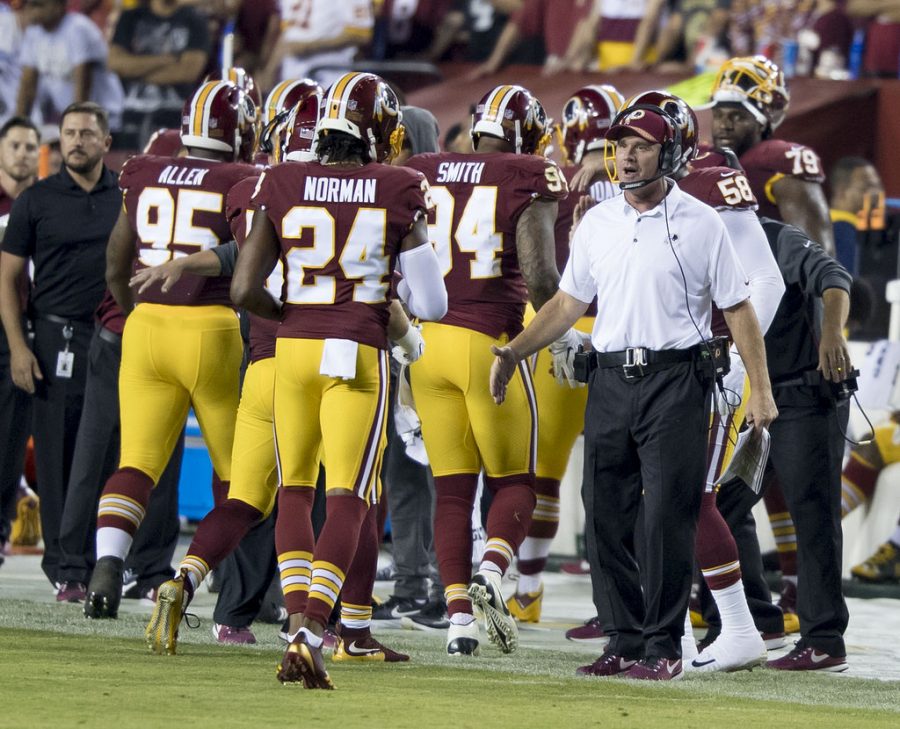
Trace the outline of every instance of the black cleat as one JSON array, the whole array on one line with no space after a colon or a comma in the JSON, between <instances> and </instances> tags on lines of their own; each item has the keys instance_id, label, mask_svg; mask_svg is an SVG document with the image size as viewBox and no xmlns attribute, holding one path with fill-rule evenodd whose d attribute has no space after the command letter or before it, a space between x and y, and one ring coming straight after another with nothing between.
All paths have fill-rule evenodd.
<instances>
[{"instance_id":1,"label":"black cleat","mask_svg":"<svg viewBox=\"0 0 900 729\"><path fill-rule=\"evenodd\" d=\"M84 614L86 618L96 619L117 618L122 592L124 565L123 560L116 557L106 556L98 560L93 571L87 590L87 594L84 605Z\"/></svg>"}]
</instances>

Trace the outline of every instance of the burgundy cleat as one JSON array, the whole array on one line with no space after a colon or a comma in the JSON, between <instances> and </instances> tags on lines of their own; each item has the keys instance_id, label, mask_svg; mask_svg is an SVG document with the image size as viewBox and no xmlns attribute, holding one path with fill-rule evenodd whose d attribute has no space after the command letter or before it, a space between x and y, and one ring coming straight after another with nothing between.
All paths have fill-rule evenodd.
<instances>
[{"instance_id":1,"label":"burgundy cleat","mask_svg":"<svg viewBox=\"0 0 900 729\"><path fill-rule=\"evenodd\" d=\"M674 659L659 657L648 657L637 663L623 676L628 679L662 681L679 680L684 676L681 658Z\"/></svg>"},{"instance_id":2,"label":"burgundy cleat","mask_svg":"<svg viewBox=\"0 0 900 729\"><path fill-rule=\"evenodd\" d=\"M845 656L832 656L827 653L817 650L810 646L805 646L798 642L793 650L781 658L769 661L765 664L768 668L791 671L814 671L843 672L849 668Z\"/></svg>"},{"instance_id":3,"label":"burgundy cleat","mask_svg":"<svg viewBox=\"0 0 900 729\"><path fill-rule=\"evenodd\" d=\"M277 671L277 678L282 684L293 683L302 683L305 688L333 690L335 687L326 669L321 648L315 648L308 644L304 633L300 632L288 646Z\"/></svg>"},{"instance_id":4,"label":"burgundy cleat","mask_svg":"<svg viewBox=\"0 0 900 729\"><path fill-rule=\"evenodd\" d=\"M624 675L637 664L637 660L627 658L609 651L605 651L600 657L590 664L576 669L576 674L582 676L602 677L619 676Z\"/></svg>"},{"instance_id":5,"label":"burgundy cleat","mask_svg":"<svg viewBox=\"0 0 900 729\"><path fill-rule=\"evenodd\" d=\"M607 637L603 631L599 616L596 616L586 621L583 625L572 628L566 631L565 636L568 640L577 641L588 641L601 640Z\"/></svg>"},{"instance_id":6,"label":"burgundy cleat","mask_svg":"<svg viewBox=\"0 0 900 729\"><path fill-rule=\"evenodd\" d=\"M57 602L76 603L80 603L84 601L86 597L86 584L75 581L67 581L60 583L56 597Z\"/></svg>"},{"instance_id":7,"label":"burgundy cleat","mask_svg":"<svg viewBox=\"0 0 900 729\"><path fill-rule=\"evenodd\" d=\"M212 634L218 643L233 645L245 645L256 644L256 639L249 627L244 627L238 628L230 626L213 623Z\"/></svg>"}]
</instances>

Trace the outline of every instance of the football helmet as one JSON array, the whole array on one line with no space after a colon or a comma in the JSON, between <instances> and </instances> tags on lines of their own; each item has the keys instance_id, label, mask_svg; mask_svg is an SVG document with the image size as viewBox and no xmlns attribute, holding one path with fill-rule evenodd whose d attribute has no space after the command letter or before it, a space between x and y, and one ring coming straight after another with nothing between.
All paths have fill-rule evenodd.
<instances>
[{"instance_id":1,"label":"football helmet","mask_svg":"<svg viewBox=\"0 0 900 729\"><path fill-rule=\"evenodd\" d=\"M352 72L343 75L329 87L322 102L317 130L317 138L334 131L347 134L363 142L372 161L383 162L396 156L401 151L404 134L400 105L396 92L380 77L371 73Z\"/></svg>"},{"instance_id":2,"label":"football helmet","mask_svg":"<svg viewBox=\"0 0 900 729\"><path fill-rule=\"evenodd\" d=\"M681 146L679 167L689 162L696 155L699 142L699 123L696 115L692 108L681 98L662 90L653 90L640 93L632 97L625 103L626 108L638 105L648 105L658 107L674 120L681 133L680 146Z\"/></svg>"},{"instance_id":3,"label":"football helmet","mask_svg":"<svg viewBox=\"0 0 900 729\"><path fill-rule=\"evenodd\" d=\"M720 69L713 84L711 99L713 105L720 103L739 103L750 112L760 125L775 130L784 120L790 99L783 73L776 64L764 56L758 55L751 57L739 57L728 60Z\"/></svg>"},{"instance_id":4,"label":"football helmet","mask_svg":"<svg viewBox=\"0 0 900 729\"><path fill-rule=\"evenodd\" d=\"M257 108L261 107L262 103L260 91L253 78L243 67L231 67L224 71L216 70L209 73L203 81L211 81L220 80L228 82L245 92L253 101Z\"/></svg>"},{"instance_id":5,"label":"football helmet","mask_svg":"<svg viewBox=\"0 0 900 729\"><path fill-rule=\"evenodd\" d=\"M623 96L612 85L588 85L575 92L567 101L563 109L561 122L556 127L558 133L560 146L567 163L572 164L580 164L585 152L604 149L606 133L624 102Z\"/></svg>"},{"instance_id":6,"label":"football helmet","mask_svg":"<svg viewBox=\"0 0 900 729\"><path fill-rule=\"evenodd\" d=\"M251 161L256 140L257 120L257 107L249 96L231 83L223 81L210 81L202 84L183 107L181 137L183 146L230 153L231 160Z\"/></svg>"},{"instance_id":7,"label":"football helmet","mask_svg":"<svg viewBox=\"0 0 900 729\"><path fill-rule=\"evenodd\" d=\"M319 108L324 92L317 83L309 79L283 81L274 88L267 98L264 111L264 127L260 137L260 150L269 155L274 163L289 159L302 161L314 158L315 129L319 116Z\"/></svg>"},{"instance_id":8,"label":"football helmet","mask_svg":"<svg viewBox=\"0 0 900 729\"><path fill-rule=\"evenodd\" d=\"M542 155L550 139L549 125L544 108L535 96L525 88L515 85L501 85L488 92L478 103L472 117L471 135L476 149L479 137L483 134L505 140L513 146L515 153Z\"/></svg>"}]
</instances>

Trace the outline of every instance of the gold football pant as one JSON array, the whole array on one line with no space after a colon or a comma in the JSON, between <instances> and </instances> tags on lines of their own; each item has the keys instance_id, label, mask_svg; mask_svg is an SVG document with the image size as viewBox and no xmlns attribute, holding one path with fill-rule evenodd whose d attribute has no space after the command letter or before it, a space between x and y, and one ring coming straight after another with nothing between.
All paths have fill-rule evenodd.
<instances>
[{"instance_id":1,"label":"gold football pant","mask_svg":"<svg viewBox=\"0 0 900 729\"><path fill-rule=\"evenodd\" d=\"M504 403L497 406L490 393L489 376L494 357L490 349L491 344L502 346L508 342L505 337L499 340L465 328L435 323L423 323L422 334L426 343L425 354L411 368L411 382L415 402L422 424L423 437L434 476L479 473L483 468L489 480L534 474L537 433L537 407L530 369L522 362L519 367L519 374L510 381Z\"/></svg>"},{"instance_id":2,"label":"gold football pant","mask_svg":"<svg viewBox=\"0 0 900 729\"><path fill-rule=\"evenodd\" d=\"M536 393L538 417L538 442L536 475L538 479L549 479L561 481L565 473L571 452L578 436L583 430L588 387L573 387L558 383L552 370L552 357L548 349L544 347L532 360L534 385ZM579 331L591 333L594 320L590 317L581 317L574 327ZM526 321L534 317L530 306L526 314Z\"/></svg>"},{"instance_id":3,"label":"gold football pant","mask_svg":"<svg viewBox=\"0 0 900 729\"><path fill-rule=\"evenodd\" d=\"M278 484L275 451L273 404L275 376L275 360L273 356L250 364L245 374L237 416L232 454L232 473L228 497L245 502L267 516L273 508Z\"/></svg>"},{"instance_id":4,"label":"gold football pant","mask_svg":"<svg viewBox=\"0 0 900 729\"><path fill-rule=\"evenodd\" d=\"M387 352L359 344L355 379L346 381L318 374L325 340L279 338L276 345L274 414L277 456L281 484L285 487L306 486L315 488L320 459L326 470L327 490L348 489L371 504L377 502L381 459L386 440L389 377Z\"/></svg>"},{"instance_id":5,"label":"gold football pant","mask_svg":"<svg viewBox=\"0 0 900 729\"><path fill-rule=\"evenodd\" d=\"M231 455L239 388L239 371L243 348L236 313L226 306L174 306L143 303L137 306L127 319L124 331L119 386L121 418L121 447L120 468L134 468L148 475L156 483L169 460L190 408L194 409L216 473L225 482L231 479Z\"/></svg>"}]
</instances>

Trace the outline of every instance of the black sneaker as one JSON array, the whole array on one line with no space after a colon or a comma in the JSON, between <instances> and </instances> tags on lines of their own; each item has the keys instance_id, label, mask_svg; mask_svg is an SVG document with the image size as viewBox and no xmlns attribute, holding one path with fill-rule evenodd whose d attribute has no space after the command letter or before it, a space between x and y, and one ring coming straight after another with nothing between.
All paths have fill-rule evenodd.
<instances>
[{"instance_id":1,"label":"black sneaker","mask_svg":"<svg viewBox=\"0 0 900 729\"><path fill-rule=\"evenodd\" d=\"M401 624L403 628L427 631L440 632L448 630L450 626L446 603L443 599L436 598L429 600L426 604L418 613L402 618Z\"/></svg>"},{"instance_id":2,"label":"black sneaker","mask_svg":"<svg viewBox=\"0 0 900 729\"><path fill-rule=\"evenodd\" d=\"M116 557L107 556L99 559L94 568L87 590L87 594L84 605L84 611L85 617L95 619L116 618L122 594L124 564L123 560Z\"/></svg>"},{"instance_id":3,"label":"black sneaker","mask_svg":"<svg viewBox=\"0 0 900 729\"><path fill-rule=\"evenodd\" d=\"M402 618L417 615L427 603L426 598L409 598L392 595L388 600L373 609L372 620L377 622L384 627L400 627Z\"/></svg>"}]
</instances>

